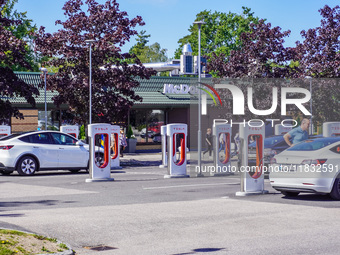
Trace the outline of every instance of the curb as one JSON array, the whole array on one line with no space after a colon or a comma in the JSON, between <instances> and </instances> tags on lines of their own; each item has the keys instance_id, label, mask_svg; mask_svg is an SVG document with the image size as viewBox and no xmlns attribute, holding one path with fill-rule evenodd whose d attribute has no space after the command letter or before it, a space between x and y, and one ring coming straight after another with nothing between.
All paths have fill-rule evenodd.
<instances>
[{"instance_id":1,"label":"curb","mask_svg":"<svg viewBox=\"0 0 340 255\"><path fill-rule=\"evenodd\" d=\"M63 252L51 253L39 253L35 255L75 255L75 253L71 247L70 246L70 245L64 242L62 242L57 239L57 244L61 244L61 243L67 246L68 250L62 251ZM25 231L13 229L5 228L0 228L1 229L7 230L11 230L20 232L32 235L38 235L40 234ZM43 236L46 237L48 236Z\"/></svg>"}]
</instances>

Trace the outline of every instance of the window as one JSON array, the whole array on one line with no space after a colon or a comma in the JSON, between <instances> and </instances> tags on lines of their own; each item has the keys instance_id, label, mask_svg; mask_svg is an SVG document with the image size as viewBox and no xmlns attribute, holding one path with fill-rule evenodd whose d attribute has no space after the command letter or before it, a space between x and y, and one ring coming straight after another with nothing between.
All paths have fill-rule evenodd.
<instances>
[{"instance_id":1,"label":"window","mask_svg":"<svg viewBox=\"0 0 340 255\"><path fill-rule=\"evenodd\" d=\"M13 134L3 137L0 138L1 141L9 140L18 136L22 135L24 133L15 133L17 134ZM20 140L22 139L20 138L19 138Z\"/></svg>"},{"instance_id":2,"label":"window","mask_svg":"<svg viewBox=\"0 0 340 255\"><path fill-rule=\"evenodd\" d=\"M340 141L340 138L322 138L318 139L312 140L307 140L296 145L286 150L291 151L312 151L320 149L325 147L336 142Z\"/></svg>"},{"instance_id":3,"label":"window","mask_svg":"<svg viewBox=\"0 0 340 255\"><path fill-rule=\"evenodd\" d=\"M330 150L338 154L340 154L340 145L338 145L336 146L331 149Z\"/></svg>"},{"instance_id":4,"label":"window","mask_svg":"<svg viewBox=\"0 0 340 255\"><path fill-rule=\"evenodd\" d=\"M130 124L132 128L133 133L138 143L160 143L161 141L160 130L161 126L165 124L164 119L165 121L165 114L163 110L155 109L151 109L147 110L143 109L144 110L140 109L136 110L130 110Z\"/></svg>"},{"instance_id":5,"label":"window","mask_svg":"<svg viewBox=\"0 0 340 255\"><path fill-rule=\"evenodd\" d=\"M51 133L52 136L56 144L67 145L76 145L77 142L78 141L70 136L64 134L56 133Z\"/></svg>"},{"instance_id":6,"label":"window","mask_svg":"<svg viewBox=\"0 0 340 255\"><path fill-rule=\"evenodd\" d=\"M33 134L26 137L28 138L24 138L24 142L34 143L43 144L53 144L53 142L50 138L49 133L39 133L37 134Z\"/></svg>"},{"instance_id":7,"label":"window","mask_svg":"<svg viewBox=\"0 0 340 255\"><path fill-rule=\"evenodd\" d=\"M24 136L18 139L23 142L30 143L30 141L29 136Z\"/></svg>"}]
</instances>

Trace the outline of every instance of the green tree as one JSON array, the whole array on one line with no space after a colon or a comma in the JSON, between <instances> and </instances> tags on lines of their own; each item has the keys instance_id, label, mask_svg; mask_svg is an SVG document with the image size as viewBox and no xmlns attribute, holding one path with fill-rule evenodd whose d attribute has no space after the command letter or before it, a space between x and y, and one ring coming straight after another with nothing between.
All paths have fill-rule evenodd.
<instances>
[{"instance_id":1,"label":"green tree","mask_svg":"<svg viewBox=\"0 0 340 255\"><path fill-rule=\"evenodd\" d=\"M15 20L18 22L8 24L4 26L4 30L5 29L11 32L13 36L26 42L26 46L27 53L25 57L27 62L29 62L33 71L39 71L39 65L32 46L33 38L33 33L38 30L36 26L37 25L33 24L33 20L27 17L27 12L19 12L15 9L15 5L19 0L7 0L4 4L1 9L1 16L10 20ZM22 66L18 65L14 65L10 68L15 71L28 71L28 69Z\"/></svg>"},{"instance_id":2,"label":"green tree","mask_svg":"<svg viewBox=\"0 0 340 255\"><path fill-rule=\"evenodd\" d=\"M146 44L150 41L146 38L148 38L152 35L148 35L144 34L147 32L144 30L143 30L138 34L137 35L136 43L137 42L134 46L133 45L129 51L130 54L136 54L134 55L139 56L141 55L143 51L146 46Z\"/></svg>"},{"instance_id":3,"label":"green tree","mask_svg":"<svg viewBox=\"0 0 340 255\"><path fill-rule=\"evenodd\" d=\"M4 121L7 122L10 117L24 118L23 117L22 113L20 113L18 108L14 107L9 100L9 98L18 97L24 97L26 101L34 107L35 107L35 101L34 96L39 94L39 90L32 85L27 84L19 79L13 72L13 67L19 67L28 70L32 69L31 63L27 59L26 57L28 53L26 42L16 37L8 28L12 26L16 26L20 25L20 20L16 20L5 17L3 17L4 10L6 5L4 0L0 0L0 122Z\"/></svg>"},{"instance_id":4,"label":"green tree","mask_svg":"<svg viewBox=\"0 0 340 255\"><path fill-rule=\"evenodd\" d=\"M166 52L167 52L167 49L162 49L159 43L155 43L147 47L147 43L150 41L146 38L148 38L151 36L145 34L146 32L147 31L143 30L136 36L138 37L136 40L137 42L129 51L130 54L133 54L143 63L166 62L168 59Z\"/></svg>"},{"instance_id":5,"label":"green tree","mask_svg":"<svg viewBox=\"0 0 340 255\"><path fill-rule=\"evenodd\" d=\"M201 54L209 56L214 52L218 55L222 53L229 56L230 51L238 49L240 46L240 35L244 32L249 31L249 24L258 22L259 18L255 17L250 8L242 7L243 11L242 14L216 12L218 11L213 12L205 10L197 14L195 20L198 21L202 20L207 23L201 27ZM179 60L184 45L190 42L194 55L198 55L198 26L192 24L189 29L190 34L185 36L178 41L179 47L175 52L175 58Z\"/></svg>"}]
</instances>

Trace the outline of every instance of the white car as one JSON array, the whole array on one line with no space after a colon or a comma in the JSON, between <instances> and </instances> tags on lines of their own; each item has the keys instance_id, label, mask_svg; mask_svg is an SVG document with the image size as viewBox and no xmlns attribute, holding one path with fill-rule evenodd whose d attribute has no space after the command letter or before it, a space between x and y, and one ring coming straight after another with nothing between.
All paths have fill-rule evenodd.
<instances>
[{"instance_id":1,"label":"white car","mask_svg":"<svg viewBox=\"0 0 340 255\"><path fill-rule=\"evenodd\" d=\"M20 134L13 134L0 139L0 173L5 174L10 174L14 171L16 171L21 175L33 175L36 171L51 170L68 170L73 172L77 172L82 169L88 169L89 165L89 145L86 144L65 133L54 131L40 131L36 132L31 132ZM101 160L103 158L100 151L97 157L96 155L96 162Z\"/></svg>"},{"instance_id":2,"label":"white car","mask_svg":"<svg viewBox=\"0 0 340 255\"><path fill-rule=\"evenodd\" d=\"M313 140L308 140L300 143L288 149L273 157L269 167L270 175L269 175L271 186L275 189L282 192L285 196L296 196L301 192L328 194L335 199L340 200L340 177L339 173L340 163L340 137L330 137L328 138L321 138Z\"/></svg>"}]
</instances>

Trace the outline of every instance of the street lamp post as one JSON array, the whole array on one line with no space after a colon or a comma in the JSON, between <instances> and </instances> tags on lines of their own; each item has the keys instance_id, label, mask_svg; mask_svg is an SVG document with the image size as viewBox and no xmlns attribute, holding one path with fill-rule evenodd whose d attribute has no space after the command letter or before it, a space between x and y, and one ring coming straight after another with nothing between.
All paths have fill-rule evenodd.
<instances>
[{"instance_id":1,"label":"street lamp post","mask_svg":"<svg viewBox=\"0 0 340 255\"><path fill-rule=\"evenodd\" d=\"M45 101L45 130L47 130L47 103L46 88L46 76L48 71L47 68L41 67L40 70L41 71L44 73L44 85Z\"/></svg>"},{"instance_id":2,"label":"street lamp post","mask_svg":"<svg viewBox=\"0 0 340 255\"><path fill-rule=\"evenodd\" d=\"M312 77L308 76L304 77L308 79L309 79L310 85L309 83L310 87L311 98L310 101L310 111L311 115L310 120L310 134L313 135L313 118L312 103Z\"/></svg>"},{"instance_id":3,"label":"street lamp post","mask_svg":"<svg viewBox=\"0 0 340 255\"><path fill-rule=\"evenodd\" d=\"M201 91L199 88L198 103L198 161L199 171L197 175L199 178L199 176L203 176L201 172L201 153L202 151L201 134ZM197 24L198 26L198 84L200 84L201 80L201 27L203 24L207 24L202 20L200 21L196 21L192 24Z\"/></svg>"},{"instance_id":4,"label":"street lamp post","mask_svg":"<svg viewBox=\"0 0 340 255\"><path fill-rule=\"evenodd\" d=\"M85 40L85 41L89 46L89 124L92 124L92 50L91 52L92 47L91 47L93 42L95 42L95 40Z\"/></svg>"}]
</instances>

